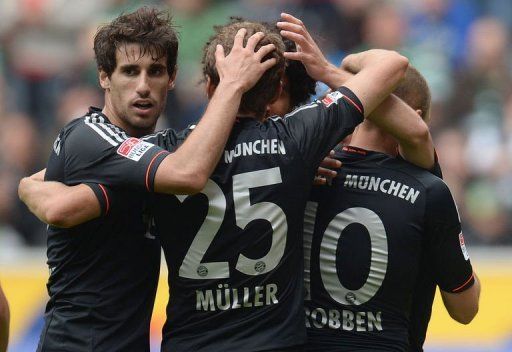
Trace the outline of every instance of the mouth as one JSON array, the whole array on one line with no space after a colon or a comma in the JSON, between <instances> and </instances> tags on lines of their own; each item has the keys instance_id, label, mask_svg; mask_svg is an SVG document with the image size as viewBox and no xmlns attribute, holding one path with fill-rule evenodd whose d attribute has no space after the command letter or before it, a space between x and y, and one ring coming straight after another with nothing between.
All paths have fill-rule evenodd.
<instances>
[{"instance_id":1,"label":"mouth","mask_svg":"<svg viewBox=\"0 0 512 352\"><path fill-rule=\"evenodd\" d=\"M148 101L138 101L133 104L133 106L137 109L143 111L147 111L151 109L154 105L152 102Z\"/></svg>"}]
</instances>

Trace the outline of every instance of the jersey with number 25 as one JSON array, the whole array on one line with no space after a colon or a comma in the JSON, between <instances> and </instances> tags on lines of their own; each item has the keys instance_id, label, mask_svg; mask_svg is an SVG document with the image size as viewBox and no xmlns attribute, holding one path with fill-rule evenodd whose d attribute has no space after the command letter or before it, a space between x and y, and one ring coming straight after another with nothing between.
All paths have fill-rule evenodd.
<instances>
[{"instance_id":1,"label":"jersey with number 25","mask_svg":"<svg viewBox=\"0 0 512 352\"><path fill-rule=\"evenodd\" d=\"M349 89L342 87L323 100L302 107L283 118L272 118L263 122L241 117L234 127L221 159L202 193L192 196L158 196L153 213L169 269L170 300L167 309L167 321L164 327L162 351L260 351L280 349L303 344L305 340L303 308L302 251L302 216L315 171L321 160L336 143L352 132L355 126L363 120L362 105Z\"/></svg>"}]
</instances>

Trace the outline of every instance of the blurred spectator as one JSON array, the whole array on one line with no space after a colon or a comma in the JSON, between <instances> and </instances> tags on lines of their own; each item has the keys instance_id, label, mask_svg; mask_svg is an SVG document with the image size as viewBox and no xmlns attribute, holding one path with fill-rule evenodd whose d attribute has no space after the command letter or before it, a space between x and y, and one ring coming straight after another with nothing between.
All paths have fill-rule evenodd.
<instances>
[{"instance_id":1,"label":"blurred spectator","mask_svg":"<svg viewBox=\"0 0 512 352\"><path fill-rule=\"evenodd\" d=\"M31 118L23 114L8 114L0 116L0 124L5 127L0 130L0 150L9 151L0 155L0 222L8 224L22 236L25 243L32 245L45 243L45 226L29 212L25 205L19 201L17 194L17 187L19 180L22 176L30 174L42 168L41 146L36 126ZM44 152L45 159L48 153Z\"/></svg>"}]
</instances>

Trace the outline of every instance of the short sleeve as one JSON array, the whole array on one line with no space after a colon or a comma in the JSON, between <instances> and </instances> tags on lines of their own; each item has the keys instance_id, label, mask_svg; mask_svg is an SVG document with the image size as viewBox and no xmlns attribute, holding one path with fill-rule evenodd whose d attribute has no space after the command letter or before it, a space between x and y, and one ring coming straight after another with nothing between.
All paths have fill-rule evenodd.
<instances>
[{"instance_id":1,"label":"short sleeve","mask_svg":"<svg viewBox=\"0 0 512 352\"><path fill-rule=\"evenodd\" d=\"M431 263L433 275L436 282L443 291L455 293L460 292L471 287L474 282L473 271L463 234L462 235L460 219L456 205L447 185L439 179L436 180L440 181L428 189L427 197L425 222L429 244L428 249L429 262Z\"/></svg>"},{"instance_id":2,"label":"short sleeve","mask_svg":"<svg viewBox=\"0 0 512 352\"><path fill-rule=\"evenodd\" d=\"M138 138L129 137L116 126L106 123L93 122L86 117L82 122L77 124L74 129L67 134L63 144L65 159L65 180L67 184L85 183L89 182L113 186L124 186L153 191L154 185L154 178L159 165L169 153L165 150L153 144Z\"/></svg>"},{"instance_id":3,"label":"short sleeve","mask_svg":"<svg viewBox=\"0 0 512 352\"><path fill-rule=\"evenodd\" d=\"M338 143L349 134L351 134L356 126L363 121L364 115L363 105L352 91L345 87L342 87L337 90L328 94L325 98L299 108L286 115L284 120L288 127L300 150L307 165L311 165L316 166L327 153Z\"/></svg>"},{"instance_id":4,"label":"short sleeve","mask_svg":"<svg viewBox=\"0 0 512 352\"><path fill-rule=\"evenodd\" d=\"M101 216L105 216L109 214L112 207L111 205L112 201L112 192L106 187L100 184L90 183L84 183L91 188L94 193L100 204L101 212Z\"/></svg>"}]
</instances>

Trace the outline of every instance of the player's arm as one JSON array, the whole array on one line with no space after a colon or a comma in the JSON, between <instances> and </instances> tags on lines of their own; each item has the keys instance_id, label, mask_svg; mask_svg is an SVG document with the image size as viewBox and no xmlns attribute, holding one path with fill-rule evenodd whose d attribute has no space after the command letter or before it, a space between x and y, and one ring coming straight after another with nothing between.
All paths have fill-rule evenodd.
<instances>
[{"instance_id":1,"label":"player's arm","mask_svg":"<svg viewBox=\"0 0 512 352\"><path fill-rule=\"evenodd\" d=\"M253 86L267 69L275 65L276 60L272 59L261 62L264 57L275 48L272 44L261 47L257 52L254 51L257 44L263 37L263 33L256 33L248 39L246 47L242 46L246 31L242 28L235 37L233 48L229 54L225 57L223 47L218 45L215 57L220 80L213 96L209 103L206 111L201 120L187 139L176 152L167 156L160 165L156 172L154 188L156 192L177 194L196 193L203 189L208 179L218 162L228 138L237 114L242 95Z\"/></svg>"},{"instance_id":2,"label":"player's arm","mask_svg":"<svg viewBox=\"0 0 512 352\"><path fill-rule=\"evenodd\" d=\"M41 177L41 172L45 175L43 170L31 176L23 178L20 182L18 189L19 198L26 204L30 211L38 217L43 222L58 227L68 228L80 224L98 217L102 214L102 209L99 200L92 187L103 187L98 185L90 185L81 184L74 186L68 186L59 182L44 181ZM98 190L101 192L107 192L104 188ZM106 193L103 195L99 196L106 197Z\"/></svg>"},{"instance_id":3,"label":"player's arm","mask_svg":"<svg viewBox=\"0 0 512 352\"><path fill-rule=\"evenodd\" d=\"M451 317L460 323L467 324L474 318L478 311L480 290L480 283L474 272L461 229L460 219L457 208L447 185L437 178L435 183L428 188L425 212L425 225L427 240L427 253L431 263L435 281L440 289L444 304Z\"/></svg>"},{"instance_id":4,"label":"player's arm","mask_svg":"<svg viewBox=\"0 0 512 352\"><path fill-rule=\"evenodd\" d=\"M390 94L405 75L409 60L395 52L383 50L370 50L360 53L347 56L343 61L341 69L328 62L303 24L299 19L287 14L282 14L283 22L277 22L283 36L295 42L301 48L296 52L284 53L288 59L299 60L305 65L309 75L315 79L323 82L334 90L343 85L348 88L358 97L364 108L365 117L396 138L400 145L402 154L405 159L419 166L429 169L434 165L434 149L428 128L416 112L400 99Z\"/></svg>"},{"instance_id":5,"label":"player's arm","mask_svg":"<svg viewBox=\"0 0 512 352\"><path fill-rule=\"evenodd\" d=\"M479 307L480 287L480 283L475 273L473 273L474 282L472 286L464 291L459 293L454 293L440 290L444 305L451 317L458 322L464 324L468 324L471 322L478 312Z\"/></svg>"},{"instance_id":6,"label":"player's arm","mask_svg":"<svg viewBox=\"0 0 512 352\"><path fill-rule=\"evenodd\" d=\"M5 295L0 285L0 352L6 352L8 344L9 336L10 312L8 303Z\"/></svg>"}]
</instances>

